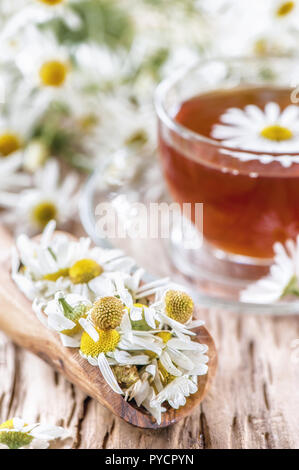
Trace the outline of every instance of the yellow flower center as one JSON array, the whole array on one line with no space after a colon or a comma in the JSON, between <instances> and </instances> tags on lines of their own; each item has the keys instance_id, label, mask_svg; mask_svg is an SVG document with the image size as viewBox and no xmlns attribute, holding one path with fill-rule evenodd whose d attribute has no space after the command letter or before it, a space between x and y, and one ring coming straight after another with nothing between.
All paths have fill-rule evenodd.
<instances>
[{"instance_id":1,"label":"yellow flower center","mask_svg":"<svg viewBox=\"0 0 299 470\"><path fill-rule=\"evenodd\" d=\"M192 316L194 308L194 304L192 299L187 293L180 291L170 290L166 293L165 300L165 307L167 315L171 318L183 324L187 322Z\"/></svg>"},{"instance_id":2,"label":"yellow flower center","mask_svg":"<svg viewBox=\"0 0 299 470\"><path fill-rule=\"evenodd\" d=\"M257 55L262 56L266 55L268 53L269 49L267 40L265 38L261 38L257 40L256 40L254 44L254 51Z\"/></svg>"},{"instance_id":3,"label":"yellow flower center","mask_svg":"<svg viewBox=\"0 0 299 470\"><path fill-rule=\"evenodd\" d=\"M67 277L69 274L69 269L67 268L63 268L55 272L44 275L43 278L44 280L56 282L59 278L63 277Z\"/></svg>"},{"instance_id":4,"label":"yellow flower center","mask_svg":"<svg viewBox=\"0 0 299 470\"><path fill-rule=\"evenodd\" d=\"M50 221L54 219L55 220L57 216L57 209L53 202L49 201L45 201L38 204L38 205L34 207L31 214L33 222L39 226L40 228L44 228L48 223Z\"/></svg>"},{"instance_id":5,"label":"yellow flower center","mask_svg":"<svg viewBox=\"0 0 299 470\"><path fill-rule=\"evenodd\" d=\"M141 146L146 144L148 140L148 137L145 131L146 130L141 129L139 130L138 130L130 136L125 140L125 144L129 146Z\"/></svg>"},{"instance_id":6,"label":"yellow flower center","mask_svg":"<svg viewBox=\"0 0 299 470\"><path fill-rule=\"evenodd\" d=\"M10 420L9 420L5 422L0 425L0 429L13 429L14 425L13 427L13 419L12 419Z\"/></svg>"},{"instance_id":7,"label":"yellow flower center","mask_svg":"<svg viewBox=\"0 0 299 470\"><path fill-rule=\"evenodd\" d=\"M46 86L59 87L63 85L66 79L67 73L68 73L68 69L67 65L62 62L58 61L48 61L43 64L40 69L39 73L42 84Z\"/></svg>"},{"instance_id":8,"label":"yellow flower center","mask_svg":"<svg viewBox=\"0 0 299 470\"><path fill-rule=\"evenodd\" d=\"M41 2L51 6L59 4L63 2L65 0L38 0Z\"/></svg>"},{"instance_id":9,"label":"yellow flower center","mask_svg":"<svg viewBox=\"0 0 299 470\"><path fill-rule=\"evenodd\" d=\"M79 119L79 124L83 130L88 131L90 131L98 122L98 120L97 116L91 113L81 117L81 119Z\"/></svg>"},{"instance_id":10,"label":"yellow flower center","mask_svg":"<svg viewBox=\"0 0 299 470\"><path fill-rule=\"evenodd\" d=\"M80 349L83 354L87 356L98 357L99 354L103 352L106 353L115 350L118 343L120 339L120 334L115 330L106 330L108 331L97 329L99 335L99 339L97 342L93 341L91 337L84 331L82 335Z\"/></svg>"},{"instance_id":11,"label":"yellow flower center","mask_svg":"<svg viewBox=\"0 0 299 470\"><path fill-rule=\"evenodd\" d=\"M295 6L295 2L293 1L288 1L283 3L282 3L277 10L276 13L278 17L282 17L288 15L293 10Z\"/></svg>"},{"instance_id":12,"label":"yellow flower center","mask_svg":"<svg viewBox=\"0 0 299 470\"><path fill-rule=\"evenodd\" d=\"M279 125L271 125L273 126L268 126L261 131L261 136L269 140L276 141L278 142L287 140L292 139L293 135L292 131L285 127L283 127Z\"/></svg>"},{"instance_id":13,"label":"yellow flower center","mask_svg":"<svg viewBox=\"0 0 299 470\"><path fill-rule=\"evenodd\" d=\"M102 274L103 268L95 261L91 259L81 259L74 264L69 270L69 275L71 280L73 284L77 284L88 283L88 282Z\"/></svg>"},{"instance_id":14,"label":"yellow flower center","mask_svg":"<svg viewBox=\"0 0 299 470\"><path fill-rule=\"evenodd\" d=\"M124 312L124 306L120 299L110 296L106 296L108 297L103 297L94 303L91 314L91 317L95 326L100 329L105 330L114 329L120 325Z\"/></svg>"},{"instance_id":15,"label":"yellow flower center","mask_svg":"<svg viewBox=\"0 0 299 470\"><path fill-rule=\"evenodd\" d=\"M12 133L7 132L0 135L0 153L2 157L5 157L13 153L21 148L21 144L20 140L18 136Z\"/></svg>"},{"instance_id":16,"label":"yellow flower center","mask_svg":"<svg viewBox=\"0 0 299 470\"><path fill-rule=\"evenodd\" d=\"M163 331L158 333L157 332L157 336L161 338L162 339L164 344L166 344L172 337L172 336L171 332L167 331Z\"/></svg>"},{"instance_id":17,"label":"yellow flower center","mask_svg":"<svg viewBox=\"0 0 299 470\"><path fill-rule=\"evenodd\" d=\"M30 444L33 439L33 437L26 433L18 431L13 431L13 421L12 419L5 422L0 425L0 429L8 429L12 431L0 431L0 444L6 445L11 449L17 449L25 446Z\"/></svg>"}]
</instances>

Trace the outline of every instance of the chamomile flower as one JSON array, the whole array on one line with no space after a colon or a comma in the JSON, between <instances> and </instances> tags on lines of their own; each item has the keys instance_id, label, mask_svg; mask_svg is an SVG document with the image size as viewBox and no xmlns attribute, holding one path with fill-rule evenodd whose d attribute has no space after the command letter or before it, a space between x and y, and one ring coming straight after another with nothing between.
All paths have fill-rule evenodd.
<instances>
[{"instance_id":1,"label":"chamomile flower","mask_svg":"<svg viewBox=\"0 0 299 470\"><path fill-rule=\"evenodd\" d=\"M172 381L160 392L154 397L150 399L150 406L153 408L160 405L167 401L172 408L177 409L182 406L186 405L186 398L192 394L196 393L198 389L197 380L198 379L194 380L190 377L185 375L180 377L177 377Z\"/></svg>"},{"instance_id":2,"label":"chamomile flower","mask_svg":"<svg viewBox=\"0 0 299 470\"><path fill-rule=\"evenodd\" d=\"M74 217L77 205L77 198L79 194L75 192L78 184L78 177L74 174L68 174L62 181L58 163L54 160L50 160L34 174L34 187L30 189L25 189L17 194L7 193L2 193L2 204L11 210L6 214L6 221L9 223L16 223L18 229L31 234L38 232L45 227L50 220L56 220L57 224L61 227Z\"/></svg>"},{"instance_id":3,"label":"chamomile flower","mask_svg":"<svg viewBox=\"0 0 299 470\"><path fill-rule=\"evenodd\" d=\"M49 299L58 291L79 294L92 301L99 297L106 295L117 295L126 302L130 302L131 296L125 286L124 281L128 279L132 264L131 258L125 257L120 250L106 250L98 247L92 248L90 239L82 238L76 242L62 233L54 234L56 223L52 220L45 228L39 241L32 240L26 235L21 235L17 238L16 245L17 249L14 253L12 271L13 278L19 287L29 299L33 300L35 296Z\"/></svg>"},{"instance_id":4,"label":"chamomile flower","mask_svg":"<svg viewBox=\"0 0 299 470\"><path fill-rule=\"evenodd\" d=\"M124 394L117 381L116 374L113 373L111 366L143 365L149 363L149 357L145 352L147 349L158 355L161 351L160 342L149 332L133 331L128 313L125 310L125 305L123 305L123 314L121 322L119 326L113 329L100 329L92 320L93 315L86 320L79 321L84 330L81 338L80 353L91 365L98 366L104 378L110 387L118 394ZM94 305L90 312L98 306Z\"/></svg>"},{"instance_id":5,"label":"chamomile flower","mask_svg":"<svg viewBox=\"0 0 299 470\"><path fill-rule=\"evenodd\" d=\"M145 148L151 149L156 146L155 125L155 121L153 118L153 109L152 104L144 103L132 103L129 92L120 92L102 96L99 103L100 108L105 119L99 121L97 128L97 144L106 151L114 152L124 147L139 150ZM113 134L116 127L118 132L114 139L110 139ZM136 112L139 118L136 121Z\"/></svg>"},{"instance_id":6,"label":"chamomile flower","mask_svg":"<svg viewBox=\"0 0 299 470\"><path fill-rule=\"evenodd\" d=\"M214 34L212 45L217 53L237 56L255 53L258 55L264 55L266 51L278 54L296 51L296 46L297 40L296 33L298 21L298 0L293 1L277 0L251 0L249 7L244 9L244 3L227 0L221 0L213 2L206 0L202 0L201 3L208 15L210 26Z\"/></svg>"},{"instance_id":7,"label":"chamomile flower","mask_svg":"<svg viewBox=\"0 0 299 470\"><path fill-rule=\"evenodd\" d=\"M22 419L14 418L5 422L0 425L0 449L45 449L49 447L50 441L66 437L66 431L61 427L39 424L40 423L32 424L27 424Z\"/></svg>"},{"instance_id":8,"label":"chamomile flower","mask_svg":"<svg viewBox=\"0 0 299 470\"><path fill-rule=\"evenodd\" d=\"M299 295L299 235L296 241L290 240L286 242L285 246L280 243L274 244L274 262L270 269L269 274L265 277L250 285L240 293L240 300L244 302L262 303L270 303L275 302L288 295Z\"/></svg>"},{"instance_id":9,"label":"chamomile flower","mask_svg":"<svg viewBox=\"0 0 299 470\"><path fill-rule=\"evenodd\" d=\"M134 399L138 406L144 406L155 418L160 425L161 421L161 415L166 409L164 405L168 402L171 407L178 408L185 405L187 397L194 393L198 390L197 379L198 376L207 374L208 370L207 362L209 357L204 354L208 351L208 346L191 341L189 337L177 338L174 331L164 330L154 334L160 339L163 344L161 354L154 357L149 365L144 366L139 374L140 378L125 391L125 397L128 401Z\"/></svg>"},{"instance_id":10,"label":"chamomile flower","mask_svg":"<svg viewBox=\"0 0 299 470\"><path fill-rule=\"evenodd\" d=\"M33 308L39 319L51 329L58 332L64 346L71 347L79 347L80 345L82 330L79 320L87 317L87 314L92 305L88 299L76 294L69 294L65 295L61 292L57 292L54 299L46 304L42 301L35 299L33 303Z\"/></svg>"},{"instance_id":11,"label":"chamomile flower","mask_svg":"<svg viewBox=\"0 0 299 470\"><path fill-rule=\"evenodd\" d=\"M16 63L20 70L24 74L25 83L29 89L40 88L45 96L52 98L63 97L70 84L69 79L73 72L68 49L58 44L54 36L47 34L41 34L36 31L34 39L29 56L22 51L16 56Z\"/></svg>"},{"instance_id":12,"label":"chamomile flower","mask_svg":"<svg viewBox=\"0 0 299 470\"><path fill-rule=\"evenodd\" d=\"M8 109L2 110L0 118L0 160L11 158L12 156L21 155L30 135L32 128L38 113L29 108L28 103L24 97L22 99L17 92L14 97L10 99L10 105Z\"/></svg>"},{"instance_id":13,"label":"chamomile flower","mask_svg":"<svg viewBox=\"0 0 299 470\"><path fill-rule=\"evenodd\" d=\"M221 124L215 124L210 135L214 138L218 139L226 146L245 150L280 153L297 152L299 143L299 108L294 105L287 106L283 111L276 102L268 102L263 110L255 105L247 105L244 109L234 108L229 108L220 118Z\"/></svg>"},{"instance_id":14,"label":"chamomile flower","mask_svg":"<svg viewBox=\"0 0 299 470\"><path fill-rule=\"evenodd\" d=\"M155 315L159 322L159 327L162 328L170 329L175 332L176 336L184 338L184 335L192 336L196 335L191 330L204 324L204 322L200 320L193 320L194 304L190 295L183 290L182 286L174 283L169 283L167 286L162 288L157 291L155 301L151 304L151 308L155 311Z\"/></svg>"},{"instance_id":15,"label":"chamomile flower","mask_svg":"<svg viewBox=\"0 0 299 470\"><path fill-rule=\"evenodd\" d=\"M158 368L162 383L167 384L176 377L179 377L185 374L198 376L207 374L208 369L207 363L209 357L205 355L208 350L207 345L192 341L188 335L181 335L177 337L175 332L165 330L157 334L162 340L164 344L163 349L158 361Z\"/></svg>"},{"instance_id":16,"label":"chamomile flower","mask_svg":"<svg viewBox=\"0 0 299 470\"><path fill-rule=\"evenodd\" d=\"M159 379L157 384L157 375L155 379L154 377L156 374L156 369L155 365L148 365L141 370L139 374L139 380L130 386L125 392L125 399L130 401L134 399L138 407L143 406L156 420L158 424L161 424L161 419L162 413L166 411L166 408L159 403L154 404L152 407L150 402L156 398L156 391L164 389Z\"/></svg>"}]
</instances>

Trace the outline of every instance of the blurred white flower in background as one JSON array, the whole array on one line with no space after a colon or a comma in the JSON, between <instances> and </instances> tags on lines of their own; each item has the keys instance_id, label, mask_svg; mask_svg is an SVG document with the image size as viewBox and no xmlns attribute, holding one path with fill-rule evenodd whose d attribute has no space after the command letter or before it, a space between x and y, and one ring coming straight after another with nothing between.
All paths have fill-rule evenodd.
<instances>
[{"instance_id":1,"label":"blurred white flower in background","mask_svg":"<svg viewBox=\"0 0 299 470\"><path fill-rule=\"evenodd\" d=\"M299 5L298 0L293 1L273 0L252 0L249 2L240 2L232 0L219 0L215 1L202 0L203 5L208 13L213 15L213 22L215 37L213 49L217 53L227 56L233 56L251 54L261 55L274 54L280 54L292 52L296 52L297 44L299 9Z\"/></svg>"},{"instance_id":2,"label":"blurred white flower in background","mask_svg":"<svg viewBox=\"0 0 299 470\"><path fill-rule=\"evenodd\" d=\"M31 112L30 108L26 107L29 105L24 100L20 100L15 96L10 99L11 102L9 106L1 105L0 124L0 160L10 158L15 155L21 153L29 138L36 118L36 111Z\"/></svg>"},{"instance_id":3,"label":"blurred white flower in background","mask_svg":"<svg viewBox=\"0 0 299 470\"><path fill-rule=\"evenodd\" d=\"M31 87L51 87L55 89L61 88L67 83L71 69L70 57L68 49L57 42L54 34L45 33L43 34L34 29L30 51L30 55L26 53L27 43L23 44L23 49L20 50L16 57L16 63L26 80L30 83Z\"/></svg>"},{"instance_id":4,"label":"blurred white flower in background","mask_svg":"<svg viewBox=\"0 0 299 470\"><path fill-rule=\"evenodd\" d=\"M62 227L73 218L76 212L79 193L76 191L78 184L78 177L73 173L69 173L66 177L62 179L58 163L51 159L45 166L37 171L34 176L33 187L29 189L25 189L19 193L1 192L1 204L10 210L1 218L7 223L12 224L17 224L18 230L27 233L36 233L42 230L50 220L56 220L58 227Z\"/></svg>"},{"instance_id":5,"label":"blurred white flower in background","mask_svg":"<svg viewBox=\"0 0 299 470\"><path fill-rule=\"evenodd\" d=\"M268 275L254 283L250 284L246 289L241 292L240 298L243 302L264 303L270 303L278 301L289 296L299 296L299 235L296 240L297 241L289 240L283 245L277 242L274 246L274 262L271 267Z\"/></svg>"},{"instance_id":6,"label":"blurred white flower in background","mask_svg":"<svg viewBox=\"0 0 299 470\"><path fill-rule=\"evenodd\" d=\"M3 191L7 191L20 190L20 188L28 187L31 183L31 179L30 175L19 171L22 165L22 155L19 153L12 156L10 158L0 159L0 208L2 204L2 199L1 195Z\"/></svg>"}]
</instances>

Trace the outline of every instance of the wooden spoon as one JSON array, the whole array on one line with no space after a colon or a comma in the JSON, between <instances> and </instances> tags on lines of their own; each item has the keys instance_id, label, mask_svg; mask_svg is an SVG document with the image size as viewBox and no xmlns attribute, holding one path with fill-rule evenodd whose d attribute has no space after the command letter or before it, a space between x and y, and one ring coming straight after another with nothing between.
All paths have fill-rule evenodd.
<instances>
[{"instance_id":1,"label":"wooden spoon","mask_svg":"<svg viewBox=\"0 0 299 470\"><path fill-rule=\"evenodd\" d=\"M152 416L143 408L139 408L131 402L126 402L121 395L114 393L103 378L98 368L92 366L84 359L80 355L77 349L67 348L63 346L58 335L41 324L34 313L30 302L17 287L10 276L10 257L11 249L14 243L12 239L5 229L0 226L0 329L19 345L31 351L52 366L74 384L80 388L87 394L96 399L115 414L129 423L142 428L156 429L166 427L178 421L191 413L194 408L201 402L206 394L212 379L216 372L217 358L215 345L212 338L204 326L194 329L197 335L196 340L209 346L209 371L207 375L198 377L199 391L189 397L185 406L175 410L171 408L166 412L162 414L162 421L159 426Z\"/></svg>"}]
</instances>

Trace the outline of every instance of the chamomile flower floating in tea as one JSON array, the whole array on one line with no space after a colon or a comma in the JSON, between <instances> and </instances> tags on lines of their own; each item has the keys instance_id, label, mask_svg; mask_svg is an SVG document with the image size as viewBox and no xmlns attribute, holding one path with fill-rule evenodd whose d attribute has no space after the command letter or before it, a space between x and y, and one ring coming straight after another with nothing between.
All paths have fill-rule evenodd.
<instances>
[{"instance_id":1,"label":"chamomile flower floating in tea","mask_svg":"<svg viewBox=\"0 0 299 470\"><path fill-rule=\"evenodd\" d=\"M222 144L228 147L261 152L290 153L298 151L299 143L299 108L294 105L289 105L285 109L281 110L279 105L274 102L270 102L265 105L264 110L255 105L247 105L244 109L234 108L229 109L220 117L220 121L224 124L215 124L211 133L212 137L220 140Z\"/></svg>"},{"instance_id":2,"label":"chamomile flower floating in tea","mask_svg":"<svg viewBox=\"0 0 299 470\"><path fill-rule=\"evenodd\" d=\"M15 194L9 193L3 195L3 205L10 209L6 217L6 221L10 223L14 222L18 227L22 226L22 230L31 234L45 228L49 221L55 220L60 227L72 219L76 210L78 193L76 191L78 183L78 179L77 175L71 173L62 180L58 163L54 160L49 160L44 167L40 168L34 175L34 187Z\"/></svg>"},{"instance_id":3,"label":"chamomile flower floating in tea","mask_svg":"<svg viewBox=\"0 0 299 470\"><path fill-rule=\"evenodd\" d=\"M40 423L32 424L27 424L22 419L14 418L5 422L0 425L0 449L44 449L48 448L51 441L57 439L66 437L66 431L61 427L39 424Z\"/></svg>"},{"instance_id":4,"label":"chamomile flower floating in tea","mask_svg":"<svg viewBox=\"0 0 299 470\"><path fill-rule=\"evenodd\" d=\"M256 282L251 284L244 290L240 294L240 300L244 302L262 303L269 303L276 302L286 297L290 297L299 296L299 235L296 240L297 241L289 240L283 245L277 242L274 246L274 263L270 268L270 272L266 277L262 278Z\"/></svg>"}]
</instances>

